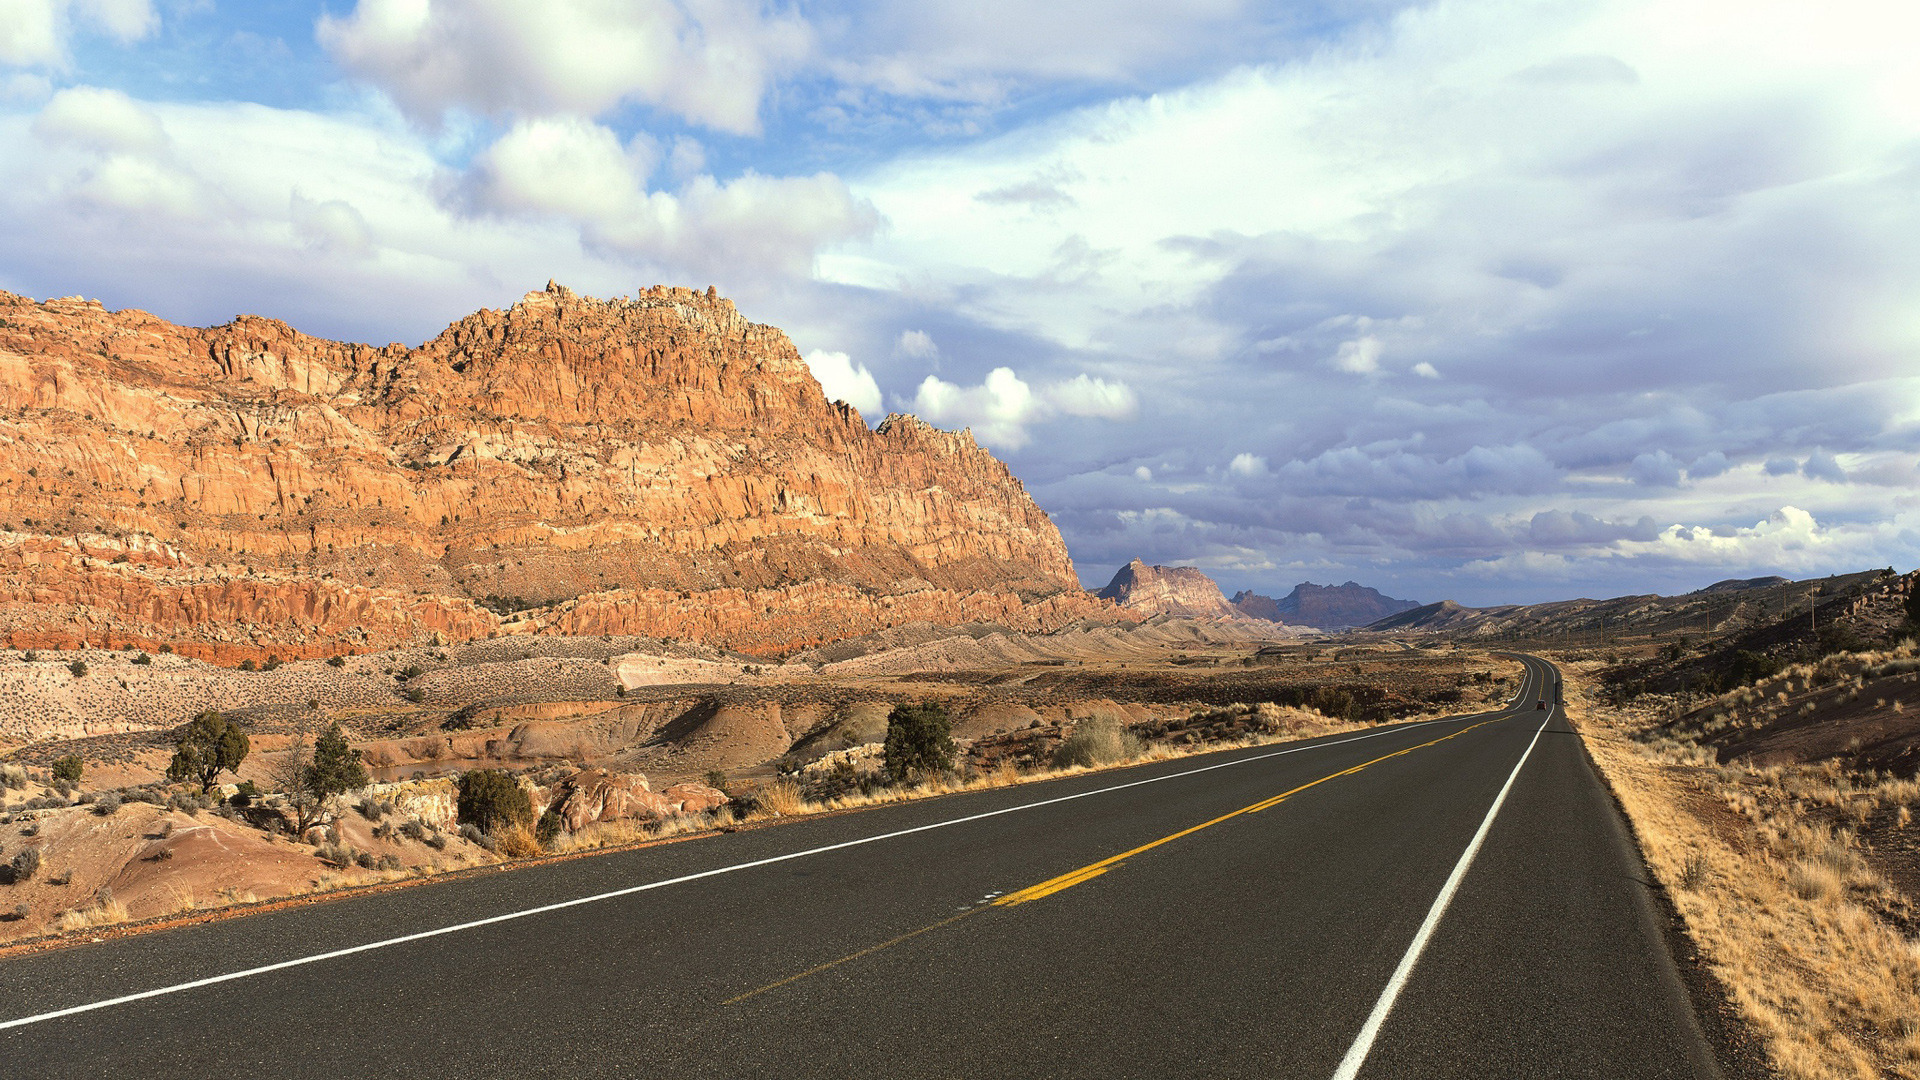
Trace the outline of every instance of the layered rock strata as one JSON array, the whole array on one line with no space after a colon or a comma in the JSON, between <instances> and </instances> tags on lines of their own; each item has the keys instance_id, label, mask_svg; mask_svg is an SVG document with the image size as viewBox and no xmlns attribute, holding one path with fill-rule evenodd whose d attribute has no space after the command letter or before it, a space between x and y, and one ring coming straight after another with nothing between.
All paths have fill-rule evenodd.
<instances>
[{"instance_id":1,"label":"layered rock strata","mask_svg":"<svg viewBox=\"0 0 1920 1080\"><path fill-rule=\"evenodd\" d=\"M1198 568L1148 565L1138 558L1119 570L1109 584L1098 593L1099 598L1112 600L1124 609L1147 615L1164 615L1201 618L1240 618L1242 613L1229 603L1216 583Z\"/></svg>"},{"instance_id":2,"label":"layered rock strata","mask_svg":"<svg viewBox=\"0 0 1920 1080\"><path fill-rule=\"evenodd\" d=\"M871 431L853 407L828 401L784 333L746 320L714 292L655 287L629 299L593 300L552 284L502 311L480 310L418 348L349 344L306 336L275 320L246 316L218 328L192 328L74 298L41 302L0 292L0 642L17 648L163 647L217 662L317 656L516 633L653 634L770 655L915 621L992 621L1025 630L1050 630L1101 610L1078 586L1061 535L1004 465L972 440L896 414Z\"/></svg>"}]
</instances>

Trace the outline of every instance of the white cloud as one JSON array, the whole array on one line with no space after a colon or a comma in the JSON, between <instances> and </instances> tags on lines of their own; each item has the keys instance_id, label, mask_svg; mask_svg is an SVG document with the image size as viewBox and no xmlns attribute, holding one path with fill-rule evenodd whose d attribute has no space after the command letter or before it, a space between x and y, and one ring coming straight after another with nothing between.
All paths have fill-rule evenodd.
<instances>
[{"instance_id":1,"label":"white cloud","mask_svg":"<svg viewBox=\"0 0 1920 1080\"><path fill-rule=\"evenodd\" d=\"M1420 377L1430 379L1440 379L1440 374L1433 364L1424 360L1410 367L1411 372Z\"/></svg>"},{"instance_id":2,"label":"white cloud","mask_svg":"<svg viewBox=\"0 0 1920 1080\"><path fill-rule=\"evenodd\" d=\"M936 361L939 356L938 346L930 335L920 330L907 330L901 332L896 342L895 351L897 355L910 359L922 361Z\"/></svg>"},{"instance_id":3,"label":"white cloud","mask_svg":"<svg viewBox=\"0 0 1920 1080\"><path fill-rule=\"evenodd\" d=\"M1371 374L1378 371L1382 348L1381 340L1372 335L1364 335L1358 338L1341 343L1334 358L1334 364L1339 370L1357 374Z\"/></svg>"},{"instance_id":4,"label":"white cloud","mask_svg":"<svg viewBox=\"0 0 1920 1080\"><path fill-rule=\"evenodd\" d=\"M297 187L290 195L290 219L297 234L316 251L355 257L364 256L372 252L374 245L365 216L348 201L337 199L318 201L306 198Z\"/></svg>"},{"instance_id":5,"label":"white cloud","mask_svg":"<svg viewBox=\"0 0 1920 1080\"><path fill-rule=\"evenodd\" d=\"M130 44L154 33L160 21L149 0L0 0L0 65L62 69L68 65L70 37L76 26L104 34L122 44Z\"/></svg>"},{"instance_id":6,"label":"white cloud","mask_svg":"<svg viewBox=\"0 0 1920 1080\"><path fill-rule=\"evenodd\" d=\"M870 206L854 198L839 179L829 174L780 178L751 173L723 182L706 175L695 177L676 192L648 191L646 181L657 163L657 151L649 139L637 138L623 146L610 128L575 116L523 119L476 158L463 184L464 201L473 208L498 214L558 217L576 224L589 247L667 271L806 277L822 246L871 233L878 221Z\"/></svg>"},{"instance_id":7,"label":"white cloud","mask_svg":"<svg viewBox=\"0 0 1920 1080\"><path fill-rule=\"evenodd\" d=\"M1138 405L1131 389L1123 383L1109 382L1082 374L1068 380L1049 384L1037 391L1008 367L994 368L978 387L963 387L929 374L918 387L913 404L914 411L929 422L949 427L970 426L984 445L1017 451L1031 439L1029 427L1057 415L1111 419L1131 418Z\"/></svg>"},{"instance_id":8,"label":"white cloud","mask_svg":"<svg viewBox=\"0 0 1920 1080\"><path fill-rule=\"evenodd\" d=\"M1153 472L1148 466L1137 466L1133 471L1134 477L1142 482L1151 482L1153 479Z\"/></svg>"},{"instance_id":9,"label":"white cloud","mask_svg":"<svg viewBox=\"0 0 1920 1080\"><path fill-rule=\"evenodd\" d=\"M47 142L106 152L153 154L167 149L168 141L159 117L152 109L115 90L81 86L62 90L51 98L36 117L31 128L35 135Z\"/></svg>"},{"instance_id":10,"label":"white cloud","mask_svg":"<svg viewBox=\"0 0 1920 1080\"><path fill-rule=\"evenodd\" d=\"M1052 384L1043 391L1045 401L1065 415L1121 420L1131 419L1137 413L1138 401L1132 389L1124 383L1095 378L1083 373L1068 380Z\"/></svg>"},{"instance_id":11,"label":"white cloud","mask_svg":"<svg viewBox=\"0 0 1920 1080\"><path fill-rule=\"evenodd\" d=\"M1235 476L1252 479L1268 476L1270 471L1266 458L1243 452L1236 455L1229 464L1228 471Z\"/></svg>"},{"instance_id":12,"label":"white cloud","mask_svg":"<svg viewBox=\"0 0 1920 1080\"><path fill-rule=\"evenodd\" d=\"M710 128L740 135L758 132L760 102L775 76L809 55L812 32L796 14L770 12L750 0L554 0L539 4L487 0L361 0L344 19L322 14L315 29L319 42L342 66L384 89L410 116L431 120L454 108L494 114L602 114L630 101L658 107Z\"/></svg>"},{"instance_id":13,"label":"white cloud","mask_svg":"<svg viewBox=\"0 0 1920 1080\"><path fill-rule=\"evenodd\" d=\"M821 384L827 398L831 401L843 401L855 407L869 423L878 417L883 407L882 395L876 380L867 367L855 364L845 352L814 350L804 358L812 374Z\"/></svg>"}]
</instances>

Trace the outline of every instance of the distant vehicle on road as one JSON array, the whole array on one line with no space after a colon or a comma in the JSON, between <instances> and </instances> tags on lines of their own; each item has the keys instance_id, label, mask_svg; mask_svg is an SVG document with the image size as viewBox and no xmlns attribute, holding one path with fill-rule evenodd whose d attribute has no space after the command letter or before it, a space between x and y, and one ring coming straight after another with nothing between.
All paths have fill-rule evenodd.
<instances>
[{"instance_id":1,"label":"distant vehicle on road","mask_svg":"<svg viewBox=\"0 0 1920 1080\"><path fill-rule=\"evenodd\" d=\"M1544 700L1537 700L1536 705L1536 710L1543 710L1547 707Z\"/></svg>"}]
</instances>

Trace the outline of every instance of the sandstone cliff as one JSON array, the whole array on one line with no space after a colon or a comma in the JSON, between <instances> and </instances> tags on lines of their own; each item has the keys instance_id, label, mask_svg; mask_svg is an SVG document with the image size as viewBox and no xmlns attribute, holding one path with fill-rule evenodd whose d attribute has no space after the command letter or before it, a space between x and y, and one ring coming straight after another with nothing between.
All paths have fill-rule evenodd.
<instances>
[{"instance_id":1,"label":"sandstone cliff","mask_svg":"<svg viewBox=\"0 0 1920 1080\"><path fill-rule=\"evenodd\" d=\"M1150 566L1136 558L1117 572L1112 581L1097 595L1103 599L1113 600L1124 609L1147 615L1164 615L1205 618L1239 618L1242 614L1228 602L1216 583L1201 571L1192 567Z\"/></svg>"},{"instance_id":2,"label":"sandstone cliff","mask_svg":"<svg viewBox=\"0 0 1920 1080\"><path fill-rule=\"evenodd\" d=\"M910 416L891 416L873 431L849 405L829 403L787 337L708 292L656 287L629 299L595 300L551 284L503 311L480 310L418 348L348 344L306 336L275 320L246 316L218 328L191 328L73 298L41 302L0 292L0 642L15 647L161 647L216 661L321 655L509 633L650 634L772 654L913 621L996 621L1023 630L1052 630L1100 608L1080 590L1059 532L1004 466L965 434L938 431Z\"/></svg>"}]
</instances>

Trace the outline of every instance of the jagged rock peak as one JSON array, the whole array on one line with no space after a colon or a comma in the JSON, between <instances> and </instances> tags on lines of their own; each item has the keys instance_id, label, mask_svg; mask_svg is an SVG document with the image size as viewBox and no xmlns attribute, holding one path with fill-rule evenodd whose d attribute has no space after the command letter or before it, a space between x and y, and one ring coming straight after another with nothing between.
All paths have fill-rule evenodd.
<instances>
[{"instance_id":1,"label":"jagged rock peak","mask_svg":"<svg viewBox=\"0 0 1920 1080\"><path fill-rule=\"evenodd\" d=\"M1237 618L1240 614L1226 599L1216 583L1196 567L1150 566L1137 557L1117 572L1109 584L1098 593L1101 598L1113 600L1123 608L1149 615L1167 615L1204 618Z\"/></svg>"}]
</instances>

